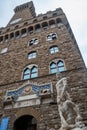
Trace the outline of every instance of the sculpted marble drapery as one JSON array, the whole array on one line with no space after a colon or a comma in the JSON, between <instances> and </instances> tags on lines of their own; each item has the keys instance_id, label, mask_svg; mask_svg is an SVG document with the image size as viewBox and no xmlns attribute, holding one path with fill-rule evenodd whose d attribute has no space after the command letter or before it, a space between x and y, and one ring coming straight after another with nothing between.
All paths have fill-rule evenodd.
<instances>
[{"instance_id":1,"label":"sculpted marble drapery","mask_svg":"<svg viewBox=\"0 0 87 130\"><path fill-rule=\"evenodd\" d=\"M65 77L63 78L62 78L58 81L56 85L57 93L57 99L58 109L61 120L61 126L60 130L86 130L87 128L85 128L85 127L81 120L82 120L82 119L79 112L78 106L73 102L72 101L70 97L69 93L67 89L67 78Z\"/></svg>"}]
</instances>

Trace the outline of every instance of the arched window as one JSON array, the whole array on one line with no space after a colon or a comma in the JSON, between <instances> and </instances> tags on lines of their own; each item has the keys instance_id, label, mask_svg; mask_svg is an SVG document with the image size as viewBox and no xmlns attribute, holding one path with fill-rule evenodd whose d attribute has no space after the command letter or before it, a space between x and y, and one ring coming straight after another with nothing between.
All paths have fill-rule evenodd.
<instances>
[{"instance_id":1,"label":"arched window","mask_svg":"<svg viewBox=\"0 0 87 130\"><path fill-rule=\"evenodd\" d=\"M37 77L37 71L38 73L37 68L37 67L34 66L31 70L31 78L33 78Z\"/></svg>"},{"instance_id":2,"label":"arched window","mask_svg":"<svg viewBox=\"0 0 87 130\"><path fill-rule=\"evenodd\" d=\"M61 18L57 18L56 20L57 24L63 23L62 22Z\"/></svg>"},{"instance_id":3,"label":"arched window","mask_svg":"<svg viewBox=\"0 0 87 130\"><path fill-rule=\"evenodd\" d=\"M33 23L37 22L37 19L35 19L34 18Z\"/></svg>"},{"instance_id":4,"label":"arched window","mask_svg":"<svg viewBox=\"0 0 87 130\"><path fill-rule=\"evenodd\" d=\"M53 33L52 36L52 40L56 39L57 37L56 33Z\"/></svg>"},{"instance_id":5,"label":"arched window","mask_svg":"<svg viewBox=\"0 0 87 130\"><path fill-rule=\"evenodd\" d=\"M47 22L43 22L42 24L42 28L45 30L49 29L48 28L48 23Z\"/></svg>"},{"instance_id":6,"label":"arched window","mask_svg":"<svg viewBox=\"0 0 87 130\"><path fill-rule=\"evenodd\" d=\"M34 39L34 44L38 44L39 40L38 39Z\"/></svg>"},{"instance_id":7,"label":"arched window","mask_svg":"<svg viewBox=\"0 0 87 130\"><path fill-rule=\"evenodd\" d=\"M55 33L49 33L51 34L47 35L46 40L49 41L53 40L57 38L57 34Z\"/></svg>"},{"instance_id":8,"label":"arched window","mask_svg":"<svg viewBox=\"0 0 87 130\"><path fill-rule=\"evenodd\" d=\"M29 79L30 77L30 72L29 68L27 68L24 70L23 77L24 81L25 79Z\"/></svg>"},{"instance_id":9,"label":"arched window","mask_svg":"<svg viewBox=\"0 0 87 130\"><path fill-rule=\"evenodd\" d=\"M36 66L32 64L28 66L24 69L23 76L23 80L25 80L37 77L38 75L38 70L37 66Z\"/></svg>"},{"instance_id":10,"label":"arched window","mask_svg":"<svg viewBox=\"0 0 87 130\"><path fill-rule=\"evenodd\" d=\"M35 30L36 32L40 32L41 30L40 24L36 24L38 25L35 25Z\"/></svg>"},{"instance_id":11,"label":"arched window","mask_svg":"<svg viewBox=\"0 0 87 130\"><path fill-rule=\"evenodd\" d=\"M3 36L0 37L0 42L4 41L3 40Z\"/></svg>"},{"instance_id":12,"label":"arched window","mask_svg":"<svg viewBox=\"0 0 87 130\"><path fill-rule=\"evenodd\" d=\"M63 61L59 60L57 64L58 68L58 71L61 72L65 70Z\"/></svg>"},{"instance_id":13,"label":"arched window","mask_svg":"<svg viewBox=\"0 0 87 130\"><path fill-rule=\"evenodd\" d=\"M30 39L29 44L30 46L34 44L38 44L39 40L35 38L31 40Z\"/></svg>"},{"instance_id":14,"label":"arched window","mask_svg":"<svg viewBox=\"0 0 87 130\"><path fill-rule=\"evenodd\" d=\"M36 52L35 51L28 54L28 59L36 58Z\"/></svg>"},{"instance_id":15,"label":"arched window","mask_svg":"<svg viewBox=\"0 0 87 130\"><path fill-rule=\"evenodd\" d=\"M55 20L50 20L49 23L50 27L53 28L55 27Z\"/></svg>"},{"instance_id":16,"label":"arched window","mask_svg":"<svg viewBox=\"0 0 87 130\"><path fill-rule=\"evenodd\" d=\"M7 28L6 32L10 31L10 28Z\"/></svg>"},{"instance_id":17,"label":"arched window","mask_svg":"<svg viewBox=\"0 0 87 130\"><path fill-rule=\"evenodd\" d=\"M31 25L28 29L28 31L30 34L30 35L34 33L33 25L32 27Z\"/></svg>"},{"instance_id":18,"label":"arched window","mask_svg":"<svg viewBox=\"0 0 87 130\"><path fill-rule=\"evenodd\" d=\"M57 13L53 13L53 17L57 16Z\"/></svg>"},{"instance_id":19,"label":"arched window","mask_svg":"<svg viewBox=\"0 0 87 130\"><path fill-rule=\"evenodd\" d=\"M18 31L15 32L15 37L16 39L20 37L20 32Z\"/></svg>"},{"instance_id":20,"label":"arched window","mask_svg":"<svg viewBox=\"0 0 87 130\"><path fill-rule=\"evenodd\" d=\"M5 41L7 42L9 38L8 34L6 35L5 36Z\"/></svg>"},{"instance_id":21,"label":"arched window","mask_svg":"<svg viewBox=\"0 0 87 130\"><path fill-rule=\"evenodd\" d=\"M17 25L16 24L15 29L18 29L19 27L19 25Z\"/></svg>"},{"instance_id":22,"label":"arched window","mask_svg":"<svg viewBox=\"0 0 87 130\"><path fill-rule=\"evenodd\" d=\"M25 26L28 25L28 22L25 22L24 24Z\"/></svg>"},{"instance_id":23,"label":"arched window","mask_svg":"<svg viewBox=\"0 0 87 130\"><path fill-rule=\"evenodd\" d=\"M13 39L14 37L14 33L12 33L14 32L10 33L10 39Z\"/></svg>"},{"instance_id":24,"label":"arched window","mask_svg":"<svg viewBox=\"0 0 87 130\"><path fill-rule=\"evenodd\" d=\"M52 36L49 34L47 37L47 41L48 41L52 40Z\"/></svg>"},{"instance_id":25,"label":"arched window","mask_svg":"<svg viewBox=\"0 0 87 130\"><path fill-rule=\"evenodd\" d=\"M50 69L51 73L57 73L57 68L56 63L52 62L50 65Z\"/></svg>"},{"instance_id":26,"label":"arched window","mask_svg":"<svg viewBox=\"0 0 87 130\"><path fill-rule=\"evenodd\" d=\"M24 29L21 30L21 36L23 37L27 35L27 31L25 27Z\"/></svg>"},{"instance_id":27,"label":"arched window","mask_svg":"<svg viewBox=\"0 0 87 130\"><path fill-rule=\"evenodd\" d=\"M47 19L47 16L43 16L43 20Z\"/></svg>"},{"instance_id":28,"label":"arched window","mask_svg":"<svg viewBox=\"0 0 87 130\"><path fill-rule=\"evenodd\" d=\"M51 47L50 48L50 52L51 54L55 53L59 51L57 46L53 46Z\"/></svg>"},{"instance_id":29,"label":"arched window","mask_svg":"<svg viewBox=\"0 0 87 130\"><path fill-rule=\"evenodd\" d=\"M57 17L56 22L58 26L58 27L62 25L63 25L63 23L61 19L62 18L58 18Z\"/></svg>"},{"instance_id":30,"label":"arched window","mask_svg":"<svg viewBox=\"0 0 87 130\"><path fill-rule=\"evenodd\" d=\"M50 64L50 73L54 74L55 73L59 72L63 72L65 69L63 61L59 60L58 62L56 61L55 63L55 61Z\"/></svg>"}]
</instances>

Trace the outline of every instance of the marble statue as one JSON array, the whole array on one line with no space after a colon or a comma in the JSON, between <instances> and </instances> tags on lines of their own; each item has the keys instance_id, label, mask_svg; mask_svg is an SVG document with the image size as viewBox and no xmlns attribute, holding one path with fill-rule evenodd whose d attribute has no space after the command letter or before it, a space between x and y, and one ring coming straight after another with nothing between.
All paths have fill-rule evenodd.
<instances>
[{"instance_id":1,"label":"marble statue","mask_svg":"<svg viewBox=\"0 0 87 130\"><path fill-rule=\"evenodd\" d=\"M61 126L60 130L87 130L87 129L84 124L83 124L81 120L82 120L82 119L79 112L78 106L73 102L72 101L70 97L69 93L67 89L67 78L65 77L63 78L62 78L58 81L56 85L57 93L57 99L58 109L61 120Z\"/></svg>"}]
</instances>

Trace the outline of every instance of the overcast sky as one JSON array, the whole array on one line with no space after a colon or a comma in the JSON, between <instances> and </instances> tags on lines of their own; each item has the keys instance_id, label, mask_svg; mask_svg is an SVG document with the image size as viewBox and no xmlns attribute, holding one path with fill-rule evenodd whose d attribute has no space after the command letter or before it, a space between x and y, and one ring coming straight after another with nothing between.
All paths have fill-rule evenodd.
<instances>
[{"instance_id":1,"label":"overcast sky","mask_svg":"<svg viewBox=\"0 0 87 130\"><path fill-rule=\"evenodd\" d=\"M87 67L87 0L32 0L34 4L35 8L37 14L44 13L45 13L50 10L52 10L52 11L56 9L57 8L61 7L65 13L68 19L75 36L76 39L82 55L84 60L86 64ZM4 26L5 27L13 15L14 14L13 9L17 6L24 3L29 2L29 0L0 0L0 27Z\"/></svg>"}]
</instances>

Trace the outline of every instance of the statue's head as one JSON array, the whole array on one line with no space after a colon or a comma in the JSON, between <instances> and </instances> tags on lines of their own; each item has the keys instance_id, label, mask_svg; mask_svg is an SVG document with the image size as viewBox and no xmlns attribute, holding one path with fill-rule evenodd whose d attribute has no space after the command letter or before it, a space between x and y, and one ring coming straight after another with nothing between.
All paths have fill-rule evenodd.
<instances>
[{"instance_id":1,"label":"statue's head","mask_svg":"<svg viewBox=\"0 0 87 130\"><path fill-rule=\"evenodd\" d=\"M62 78L62 73L58 72L57 72L56 76L58 81L59 80Z\"/></svg>"}]
</instances>

